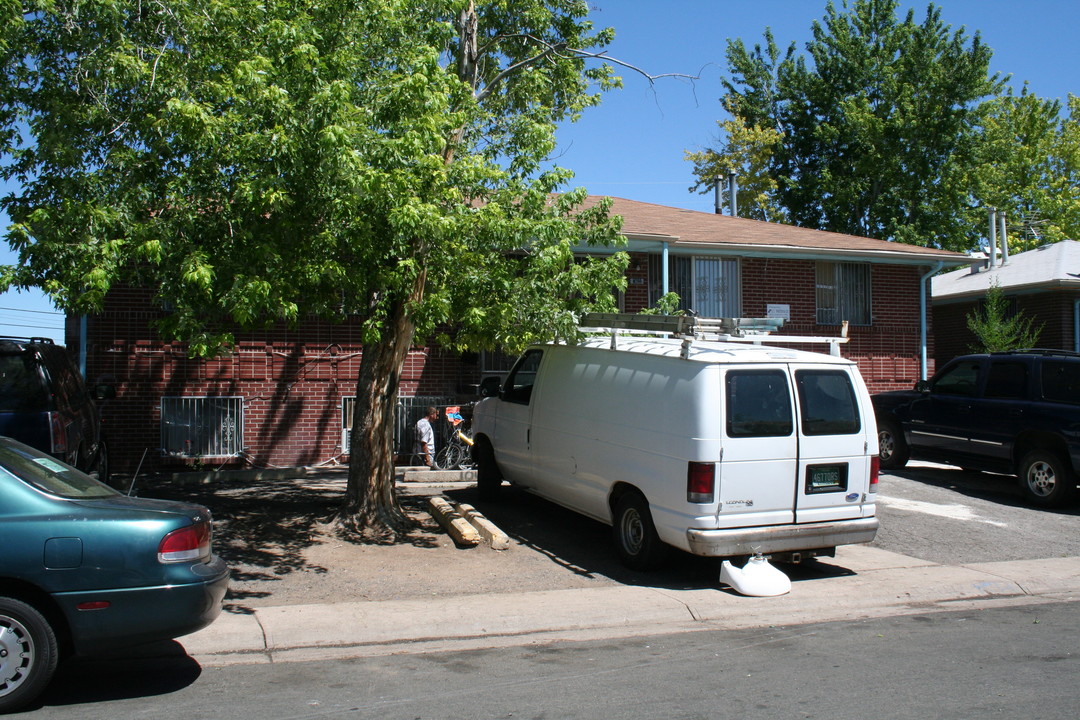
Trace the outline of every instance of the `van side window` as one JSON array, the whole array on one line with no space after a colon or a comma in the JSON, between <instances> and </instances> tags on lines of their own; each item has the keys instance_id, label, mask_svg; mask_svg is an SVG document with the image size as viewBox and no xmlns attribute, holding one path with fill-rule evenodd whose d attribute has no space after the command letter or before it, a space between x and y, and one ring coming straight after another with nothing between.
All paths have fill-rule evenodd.
<instances>
[{"instance_id":1,"label":"van side window","mask_svg":"<svg viewBox=\"0 0 1080 720\"><path fill-rule=\"evenodd\" d=\"M542 350L529 350L521 357L510 372L503 386L501 397L504 401L527 405L530 401L533 387L542 356Z\"/></svg>"},{"instance_id":2,"label":"van side window","mask_svg":"<svg viewBox=\"0 0 1080 720\"><path fill-rule=\"evenodd\" d=\"M793 432L793 421L790 395L786 374L781 371L731 371L726 374L727 435L734 438L788 436Z\"/></svg>"},{"instance_id":3,"label":"van side window","mask_svg":"<svg viewBox=\"0 0 1080 720\"><path fill-rule=\"evenodd\" d=\"M835 435L854 434L860 431L861 427L855 392L848 373L836 370L801 370L796 372L796 382L800 399L802 430L805 435Z\"/></svg>"}]
</instances>

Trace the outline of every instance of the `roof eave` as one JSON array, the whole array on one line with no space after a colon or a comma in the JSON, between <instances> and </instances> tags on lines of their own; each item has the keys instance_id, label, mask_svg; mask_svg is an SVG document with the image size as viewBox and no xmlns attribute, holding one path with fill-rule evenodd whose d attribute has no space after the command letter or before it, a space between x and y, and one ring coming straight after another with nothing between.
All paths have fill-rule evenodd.
<instances>
[{"instance_id":1,"label":"roof eave","mask_svg":"<svg viewBox=\"0 0 1080 720\"><path fill-rule=\"evenodd\" d=\"M661 234L625 233L628 243L621 247L577 247L578 251L596 254L603 254L621 250L630 252L657 251L662 244L667 244L669 253L677 254L714 255L737 255L741 257L756 257L813 260L865 260L884 264L925 265L943 263L943 267L957 267L970 264L969 256L958 254L926 253L914 251L872 250L853 248L812 248L788 245L769 245L725 242L705 243L681 240L679 236Z\"/></svg>"}]
</instances>

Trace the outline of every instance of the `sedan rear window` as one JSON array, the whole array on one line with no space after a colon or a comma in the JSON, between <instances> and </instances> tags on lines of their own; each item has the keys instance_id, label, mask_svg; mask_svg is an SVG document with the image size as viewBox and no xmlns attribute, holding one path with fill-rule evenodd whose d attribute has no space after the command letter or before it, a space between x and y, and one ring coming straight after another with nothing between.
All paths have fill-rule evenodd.
<instances>
[{"instance_id":1,"label":"sedan rear window","mask_svg":"<svg viewBox=\"0 0 1080 720\"><path fill-rule=\"evenodd\" d=\"M68 499L90 499L116 496L120 494L112 488L65 464L46 454L7 438L1 438L0 443L0 470L46 493Z\"/></svg>"}]
</instances>

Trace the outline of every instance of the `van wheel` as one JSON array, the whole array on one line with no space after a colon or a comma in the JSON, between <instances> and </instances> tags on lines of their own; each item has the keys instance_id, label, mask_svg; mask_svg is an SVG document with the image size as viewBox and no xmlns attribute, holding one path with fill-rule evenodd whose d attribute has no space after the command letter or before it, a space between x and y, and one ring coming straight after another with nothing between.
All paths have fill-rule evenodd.
<instances>
[{"instance_id":1,"label":"van wheel","mask_svg":"<svg viewBox=\"0 0 1080 720\"><path fill-rule=\"evenodd\" d=\"M1030 502L1041 507L1059 507L1071 501L1076 493L1076 477L1060 454L1051 451L1039 449L1027 453L1021 462L1019 476L1023 493Z\"/></svg>"},{"instance_id":2,"label":"van wheel","mask_svg":"<svg viewBox=\"0 0 1080 720\"><path fill-rule=\"evenodd\" d=\"M881 421L878 426L879 454L881 468L896 469L904 467L908 462L910 455L910 450L906 442L900 425L895 420L887 419Z\"/></svg>"},{"instance_id":3,"label":"van wheel","mask_svg":"<svg viewBox=\"0 0 1080 720\"><path fill-rule=\"evenodd\" d=\"M661 541L656 533L647 501L639 492L629 492L621 496L616 504L613 528L613 537L621 562L630 569L643 571L654 570L662 563L667 554L668 546Z\"/></svg>"},{"instance_id":4,"label":"van wheel","mask_svg":"<svg viewBox=\"0 0 1080 720\"><path fill-rule=\"evenodd\" d=\"M478 495L483 500L496 500L500 494L502 483L502 477L495 460L493 448L487 438L478 438L473 446L472 455L476 466Z\"/></svg>"},{"instance_id":5,"label":"van wheel","mask_svg":"<svg viewBox=\"0 0 1080 720\"><path fill-rule=\"evenodd\" d=\"M58 662L58 649L55 634L48 622L35 608L19 600L0 596L0 712L6 713L23 706L31 701L43 691L54 673Z\"/></svg>"}]
</instances>

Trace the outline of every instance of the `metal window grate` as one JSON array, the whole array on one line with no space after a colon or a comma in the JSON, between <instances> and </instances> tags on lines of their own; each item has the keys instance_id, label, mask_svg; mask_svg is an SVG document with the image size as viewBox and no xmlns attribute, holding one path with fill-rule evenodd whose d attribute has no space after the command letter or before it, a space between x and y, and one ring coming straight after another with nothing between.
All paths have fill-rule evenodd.
<instances>
[{"instance_id":1,"label":"metal window grate","mask_svg":"<svg viewBox=\"0 0 1080 720\"><path fill-rule=\"evenodd\" d=\"M818 261L816 268L816 291L817 323L824 325L837 325L846 320L855 325L867 326L871 324L871 274L869 264Z\"/></svg>"},{"instance_id":2,"label":"metal window grate","mask_svg":"<svg viewBox=\"0 0 1080 720\"><path fill-rule=\"evenodd\" d=\"M425 407L432 406L442 408L455 402L453 396L416 396L412 397L398 397L397 404L392 452L396 454L411 454L414 440L414 429L416 422L422 417ZM355 396L342 397L342 443L343 453L350 453L350 437Z\"/></svg>"},{"instance_id":3,"label":"metal window grate","mask_svg":"<svg viewBox=\"0 0 1080 720\"><path fill-rule=\"evenodd\" d=\"M243 445L243 396L218 396L214 397L163 397L161 401L161 447L165 455L179 457L230 457L240 455Z\"/></svg>"}]
</instances>

